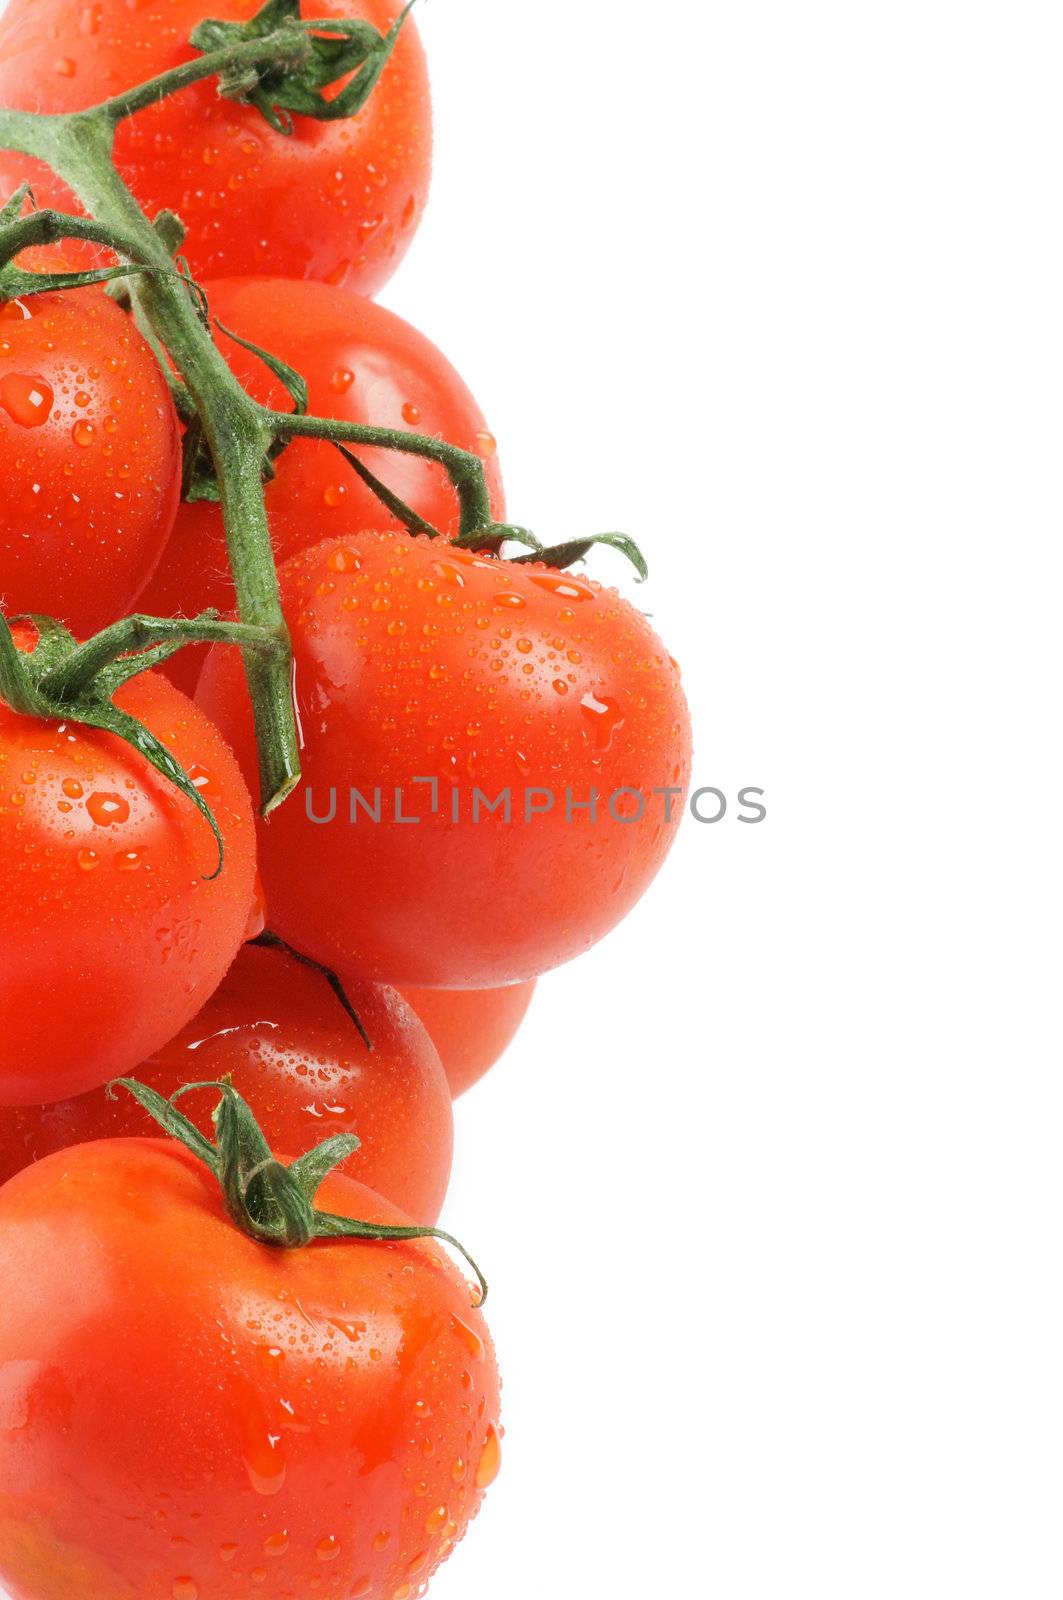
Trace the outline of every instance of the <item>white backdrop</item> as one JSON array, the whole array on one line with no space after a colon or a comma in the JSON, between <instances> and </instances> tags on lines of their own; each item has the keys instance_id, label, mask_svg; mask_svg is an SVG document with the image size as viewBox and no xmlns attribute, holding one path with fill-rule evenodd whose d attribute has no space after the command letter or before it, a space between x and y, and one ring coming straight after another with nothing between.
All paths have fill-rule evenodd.
<instances>
[{"instance_id":1,"label":"white backdrop","mask_svg":"<svg viewBox=\"0 0 1063 1600\"><path fill-rule=\"evenodd\" d=\"M435 1600L709 1596L716 1600L1012 1600L1057 1600L1063 1586L1059 1056L1059 453L1063 416L1060 15L1055 5L947 0L634 4L627 0L430 0L419 19L434 67L439 147L433 201L411 257L381 298L437 340L472 384L498 437L513 517L557 537L620 525L643 539L654 572L638 596L683 664L695 718L699 783L767 789L765 825L686 826L664 876L632 918L590 957L544 982L524 1032L500 1068L460 1105L458 1166L446 1217L491 1271L493 1322L506 1381L506 1466L472 1535L433 1586ZM629 587L618 558L603 552L594 570Z\"/></svg>"}]
</instances>

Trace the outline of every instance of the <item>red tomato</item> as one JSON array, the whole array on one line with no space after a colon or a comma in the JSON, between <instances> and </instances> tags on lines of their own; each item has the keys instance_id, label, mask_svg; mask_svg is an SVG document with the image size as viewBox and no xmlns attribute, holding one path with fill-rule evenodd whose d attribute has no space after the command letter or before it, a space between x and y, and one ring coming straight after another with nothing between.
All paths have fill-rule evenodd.
<instances>
[{"instance_id":1,"label":"red tomato","mask_svg":"<svg viewBox=\"0 0 1063 1600\"><path fill-rule=\"evenodd\" d=\"M270 1145L297 1157L338 1131L356 1133L363 1143L344 1169L421 1223L434 1224L443 1204L451 1165L453 1130L450 1094L436 1050L424 1027L395 991L347 978L344 986L373 1043L370 1053L323 976L278 950L246 945L214 995L177 1036L134 1070L132 1075L167 1098L186 1083L231 1075L235 1088L253 1105ZM143 1134L152 1127L147 1115L127 1093L111 1099L104 1088L53 1106L0 1109L0 1181L51 1152L98 1138ZM198 1093L181 1104L184 1112L212 1138L210 1112L217 1098Z\"/></svg>"},{"instance_id":2,"label":"red tomato","mask_svg":"<svg viewBox=\"0 0 1063 1600\"><path fill-rule=\"evenodd\" d=\"M314 277L371 294L390 276L404 255L426 200L431 162L431 111L425 59L415 28L408 20L390 61L359 116L328 123L297 117L291 138L274 132L256 110L219 97L215 80L206 80L122 122L114 148L119 169L149 217L166 207L178 213L190 231L182 250L197 278L266 270L294 277ZM196 57L187 40L203 18L245 22L262 9L260 0L18 0L10 0L0 23L0 105L56 113L82 110ZM39 205L78 210L74 197L42 163L0 151L0 190L6 195L29 179ZM314 0L312 14L324 18L364 18L385 32L401 10L400 0Z\"/></svg>"},{"instance_id":3,"label":"red tomato","mask_svg":"<svg viewBox=\"0 0 1063 1600\"><path fill-rule=\"evenodd\" d=\"M492 990L405 989L402 994L425 1026L439 1053L453 1095L457 1097L479 1080L499 1059L514 1037L528 1009L536 984L532 981Z\"/></svg>"},{"instance_id":4,"label":"red tomato","mask_svg":"<svg viewBox=\"0 0 1063 1600\"><path fill-rule=\"evenodd\" d=\"M254 830L249 797L231 753L205 716L157 673L132 679L116 696L117 705L141 721L165 744L197 784L217 819L225 844L225 867L215 879L218 846L202 813L121 739L94 729L19 715L0 703L0 950L0 1105L36 1104L78 1094L130 1070L182 1028L220 981L238 949L248 918L254 874Z\"/></svg>"},{"instance_id":5,"label":"red tomato","mask_svg":"<svg viewBox=\"0 0 1063 1600\"><path fill-rule=\"evenodd\" d=\"M426 338L394 314L364 298L327 285L270 278L244 278L210 284L210 308L222 324L294 366L308 382L310 412L343 420L439 436L483 456L496 519L504 517L504 500L494 441L476 402L453 367ZM330 443L297 439L278 460L276 477L265 490L276 554L281 561L326 536L397 524ZM215 503L183 504L163 560L142 599L141 609L157 615L192 615L210 606L225 611L235 605L220 509ZM356 452L369 468L443 533L458 532L458 504L443 469L432 462L391 451L369 449ZM258 358L219 334L220 343L235 373L257 400L289 410L288 394ZM172 659L165 670L180 687L193 691L206 651L191 647Z\"/></svg>"},{"instance_id":6,"label":"red tomato","mask_svg":"<svg viewBox=\"0 0 1063 1600\"><path fill-rule=\"evenodd\" d=\"M81 637L128 613L154 568L173 525L180 491L181 451L177 417L156 359L127 315L100 290L90 289L28 296L0 307L0 453L5 489L0 501L0 596L8 615L29 611L56 615Z\"/></svg>"},{"instance_id":7,"label":"red tomato","mask_svg":"<svg viewBox=\"0 0 1063 1600\"><path fill-rule=\"evenodd\" d=\"M292 559L281 571L282 597L294 641L297 692L304 736L304 789L260 827L260 864L273 927L292 944L341 971L350 966L402 987L489 988L527 979L578 954L604 935L636 902L664 860L681 810L655 789L686 789L691 731L677 668L643 616L615 593L579 576L469 553L401 534L383 533L324 543ZM235 745L247 775L256 771L240 661L214 649L201 682L200 701ZM508 790L512 810L489 813L475 795L502 801ZM628 787L644 796L640 821L636 798L615 795ZM601 796L595 820L586 808L594 790ZM377 823L350 793L367 800Z\"/></svg>"},{"instance_id":8,"label":"red tomato","mask_svg":"<svg viewBox=\"0 0 1063 1600\"><path fill-rule=\"evenodd\" d=\"M228 1220L216 1179L180 1147L155 1139L98 1141L50 1157L12 1178L0 1194L0 1583L15 1600L273 1600L316 1593L380 1600L415 1594L463 1534L499 1466L498 1377L488 1331L460 1274L436 1244L328 1240L291 1251L251 1241ZM319 1193L322 1210L371 1222L402 1224L406 1219L371 1191L343 1176L332 1176Z\"/></svg>"}]
</instances>

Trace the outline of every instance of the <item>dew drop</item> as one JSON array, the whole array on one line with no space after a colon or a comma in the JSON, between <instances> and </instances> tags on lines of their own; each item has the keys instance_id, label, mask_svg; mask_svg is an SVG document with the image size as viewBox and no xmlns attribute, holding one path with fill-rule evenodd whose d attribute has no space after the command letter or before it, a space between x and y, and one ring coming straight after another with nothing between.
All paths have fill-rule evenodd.
<instances>
[{"instance_id":1,"label":"dew drop","mask_svg":"<svg viewBox=\"0 0 1063 1600\"><path fill-rule=\"evenodd\" d=\"M341 1547L337 1538L333 1535L328 1535L320 1540L316 1547L316 1554L319 1561L326 1562L334 1560L340 1553Z\"/></svg>"},{"instance_id":2,"label":"dew drop","mask_svg":"<svg viewBox=\"0 0 1063 1600\"><path fill-rule=\"evenodd\" d=\"M199 1592L198 1587L192 1578L184 1576L176 1578L172 1582L171 1592L174 1600L198 1600Z\"/></svg>"},{"instance_id":3,"label":"dew drop","mask_svg":"<svg viewBox=\"0 0 1063 1600\"><path fill-rule=\"evenodd\" d=\"M484 1491L497 1479L501 1466L501 1444L497 1429L492 1423L488 1428L483 1450L476 1474L475 1480L477 1488Z\"/></svg>"},{"instance_id":4,"label":"dew drop","mask_svg":"<svg viewBox=\"0 0 1063 1600\"><path fill-rule=\"evenodd\" d=\"M96 435L96 430L93 424L85 419L80 419L73 425L72 434L75 443L83 448L91 445Z\"/></svg>"},{"instance_id":5,"label":"dew drop","mask_svg":"<svg viewBox=\"0 0 1063 1600\"><path fill-rule=\"evenodd\" d=\"M81 784L77 780L70 778L66 778L62 784L62 791L69 799L77 799L82 797L83 791Z\"/></svg>"},{"instance_id":6,"label":"dew drop","mask_svg":"<svg viewBox=\"0 0 1063 1600\"><path fill-rule=\"evenodd\" d=\"M279 1557L285 1554L289 1548L290 1542L290 1537L287 1530L281 1530L271 1535L265 1540L264 1547L266 1554L273 1557Z\"/></svg>"},{"instance_id":7,"label":"dew drop","mask_svg":"<svg viewBox=\"0 0 1063 1600\"><path fill-rule=\"evenodd\" d=\"M29 428L37 427L46 423L51 413L54 402L54 393L50 385L41 377L29 374L11 373L0 380L0 405L17 424Z\"/></svg>"},{"instance_id":8,"label":"dew drop","mask_svg":"<svg viewBox=\"0 0 1063 1600\"><path fill-rule=\"evenodd\" d=\"M355 552L347 548L340 548L332 551L328 558L327 563L329 570L338 573L346 573L356 571L360 569L361 564Z\"/></svg>"},{"instance_id":9,"label":"dew drop","mask_svg":"<svg viewBox=\"0 0 1063 1600\"><path fill-rule=\"evenodd\" d=\"M85 807L93 821L100 826L110 826L127 820L130 808L127 802L120 796L112 793L97 792L90 795Z\"/></svg>"},{"instance_id":10,"label":"dew drop","mask_svg":"<svg viewBox=\"0 0 1063 1600\"><path fill-rule=\"evenodd\" d=\"M60 57L53 64L53 69L57 75L68 78L73 78L76 74L77 68L76 63L72 58L66 57Z\"/></svg>"},{"instance_id":11,"label":"dew drop","mask_svg":"<svg viewBox=\"0 0 1063 1600\"><path fill-rule=\"evenodd\" d=\"M77 858L79 868L84 871L92 871L99 863L99 858L96 852L88 848L83 848L79 850Z\"/></svg>"},{"instance_id":12,"label":"dew drop","mask_svg":"<svg viewBox=\"0 0 1063 1600\"><path fill-rule=\"evenodd\" d=\"M347 497L347 489L345 485L333 484L326 487L323 493L324 504L331 509L336 509L344 503Z\"/></svg>"},{"instance_id":13,"label":"dew drop","mask_svg":"<svg viewBox=\"0 0 1063 1600\"><path fill-rule=\"evenodd\" d=\"M583 602L593 600L595 596L592 589L569 576L553 573L532 573L530 579L542 589L566 599Z\"/></svg>"},{"instance_id":14,"label":"dew drop","mask_svg":"<svg viewBox=\"0 0 1063 1600\"><path fill-rule=\"evenodd\" d=\"M580 704L583 714L591 726L595 743L599 750L606 751L610 749L616 732L624 726L625 718L619 705L615 700L605 696L597 696L590 691L582 697Z\"/></svg>"},{"instance_id":15,"label":"dew drop","mask_svg":"<svg viewBox=\"0 0 1063 1600\"><path fill-rule=\"evenodd\" d=\"M497 442L494 436L489 432L485 430L477 432L475 439L477 453L484 458L490 458L495 456L497 452Z\"/></svg>"},{"instance_id":16,"label":"dew drop","mask_svg":"<svg viewBox=\"0 0 1063 1600\"><path fill-rule=\"evenodd\" d=\"M526 601L520 594L510 591L505 591L494 596L494 604L511 609L523 609L526 605Z\"/></svg>"},{"instance_id":17,"label":"dew drop","mask_svg":"<svg viewBox=\"0 0 1063 1600\"><path fill-rule=\"evenodd\" d=\"M455 1331L471 1355L478 1360L484 1356L484 1346L482 1340L473 1328L456 1315L452 1313L451 1321Z\"/></svg>"},{"instance_id":18,"label":"dew drop","mask_svg":"<svg viewBox=\"0 0 1063 1600\"><path fill-rule=\"evenodd\" d=\"M438 1532L446 1523L449 1518L449 1511L447 1505L440 1505L430 1513L426 1521L426 1531L431 1534Z\"/></svg>"},{"instance_id":19,"label":"dew drop","mask_svg":"<svg viewBox=\"0 0 1063 1600\"><path fill-rule=\"evenodd\" d=\"M414 426L421 421L421 411L419 407L411 402L406 402L402 408L402 417L410 426Z\"/></svg>"}]
</instances>

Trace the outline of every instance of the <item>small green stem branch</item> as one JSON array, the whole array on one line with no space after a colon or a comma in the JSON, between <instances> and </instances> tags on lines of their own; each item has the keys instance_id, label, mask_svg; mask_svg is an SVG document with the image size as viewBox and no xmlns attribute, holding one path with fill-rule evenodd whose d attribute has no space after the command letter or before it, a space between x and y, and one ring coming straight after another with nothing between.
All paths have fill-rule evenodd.
<instances>
[{"instance_id":1,"label":"small green stem branch","mask_svg":"<svg viewBox=\"0 0 1063 1600\"><path fill-rule=\"evenodd\" d=\"M304 415L270 411L267 417L268 425L276 437L283 439L298 437L327 440L334 443L377 446L439 462L447 471L460 503L460 531L462 536L470 535L492 525L492 513L483 465L478 457L440 439L428 436Z\"/></svg>"},{"instance_id":2,"label":"small green stem branch","mask_svg":"<svg viewBox=\"0 0 1063 1600\"><path fill-rule=\"evenodd\" d=\"M119 658L160 644L225 643L238 646L247 651L276 652L284 648L272 634L249 625L222 620L216 612L207 612L194 619L161 618L140 614L124 619L106 628L82 645L42 676L39 686L57 700L78 698L105 667Z\"/></svg>"}]
</instances>

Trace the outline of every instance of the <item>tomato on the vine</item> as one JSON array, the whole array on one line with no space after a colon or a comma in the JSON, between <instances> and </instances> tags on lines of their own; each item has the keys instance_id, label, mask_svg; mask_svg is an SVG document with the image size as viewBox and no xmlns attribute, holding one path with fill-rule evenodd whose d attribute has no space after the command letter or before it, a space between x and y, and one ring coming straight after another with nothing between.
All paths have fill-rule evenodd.
<instances>
[{"instance_id":1,"label":"tomato on the vine","mask_svg":"<svg viewBox=\"0 0 1063 1600\"><path fill-rule=\"evenodd\" d=\"M617 594L583 577L540 565L523 565L394 532L325 542L295 557L280 570L282 598L293 639L303 738L304 790L260 828L260 865L273 927L292 944L341 971L349 965L400 987L488 988L532 977L586 950L624 916L652 880L671 844L689 774L691 727L677 667L643 616ZM215 648L208 659L198 697L236 748L249 781L254 770L246 692L237 660Z\"/></svg>"},{"instance_id":2,"label":"tomato on the vine","mask_svg":"<svg viewBox=\"0 0 1063 1600\"><path fill-rule=\"evenodd\" d=\"M0 305L0 450L4 487L0 505L0 600L9 615L32 611L57 616L82 637L127 613L154 570L172 527L180 493L181 451L178 421L159 364L130 318L98 288L29 295Z\"/></svg>"},{"instance_id":3,"label":"tomato on the vine","mask_svg":"<svg viewBox=\"0 0 1063 1600\"><path fill-rule=\"evenodd\" d=\"M209 1001L176 1036L133 1070L133 1076L168 1098L186 1083L230 1076L235 1088L253 1105L269 1144L295 1158L334 1133L355 1133L362 1143L344 1170L382 1195L418 1222L435 1223L445 1196L452 1158L453 1124L450 1094L437 1052L423 1025L395 991L346 977L343 988L372 1042L369 1049L324 977L280 949L247 945ZM0 1108L0 1182L51 1152L96 1139L142 1134L151 1128L144 1112L129 1095L112 1096L103 1088L51 1106ZM210 1136L210 1106L200 1094L184 1101L184 1112Z\"/></svg>"},{"instance_id":4,"label":"tomato on the vine","mask_svg":"<svg viewBox=\"0 0 1063 1600\"><path fill-rule=\"evenodd\" d=\"M533 980L497 989L455 990L405 988L402 994L426 1028L439 1053L453 1096L458 1097L486 1074L511 1043L527 1012L537 983Z\"/></svg>"},{"instance_id":5,"label":"tomato on the vine","mask_svg":"<svg viewBox=\"0 0 1063 1600\"><path fill-rule=\"evenodd\" d=\"M271 129L257 110L218 96L216 79L198 83L124 120L118 127L114 153L119 170L149 217L166 208L178 214L189 231L182 249L196 278L261 271L317 278L372 294L393 273L413 236L426 199L431 165L431 112L426 63L415 27L408 19L366 107L354 118L325 123L297 116L289 138ZM197 57L187 40L205 18L246 23L261 9L263 0L11 0L0 22L0 105L55 114L82 110ZM80 211L72 193L40 162L0 151L0 192L9 193L29 179L39 205ZM365 19L385 33L401 11L399 0L314 0L306 16Z\"/></svg>"},{"instance_id":6,"label":"tomato on the vine","mask_svg":"<svg viewBox=\"0 0 1063 1600\"><path fill-rule=\"evenodd\" d=\"M0 1105L38 1104L81 1093L133 1068L176 1033L201 1006L233 961L247 923L254 877L254 828L250 798L230 750L204 714L156 673L147 673L128 682L114 697L118 706L143 723L175 755L214 813L225 845L224 867L217 877L218 845L202 813L121 738L86 726L18 714L0 702L0 879L5 887L0 916Z\"/></svg>"},{"instance_id":7,"label":"tomato on the vine","mask_svg":"<svg viewBox=\"0 0 1063 1600\"><path fill-rule=\"evenodd\" d=\"M221 325L293 366L307 382L311 413L347 421L437 436L483 457L494 517L504 518L504 502L496 446L477 403L451 364L426 337L393 313L367 299L324 284L265 277L219 281L208 286L210 310ZM265 488L274 552L281 561L324 537L397 524L331 443L295 439L276 462L276 476ZM221 512L216 502L182 504L164 558L142 598L142 609L154 615L191 615L212 606L225 611L234 605ZM385 449L357 449L356 457L445 536L458 532L458 504L444 469L435 462ZM243 386L260 402L285 410L292 406L287 391L260 360L219 331L218 343ZM182 689L193 690L205 652L191 648L174 657L165 670Z\"/></svg>"},{"instance_id":8,"label":"tomato on the vine","mask_svg":"<svg viewBox=\"0 0 1063 1600\"><path fill-rule=\"evenodd\" d=\"M292 1250L255 1242L232 1224L216 1179L182 1148L158 1139L115 1139L80 1145L23 1170L0 1190L0 1582L14 1600L277 1600L316 1593L372 1600L414 1596L463 1534L499 1467L499 1380L488 1330L461 1274L436 1243L321 1239ZM316 1203L333 1215L402 1226L403 1214L350 1178L327 1177Z\"/></svg>"}]
</instances>

